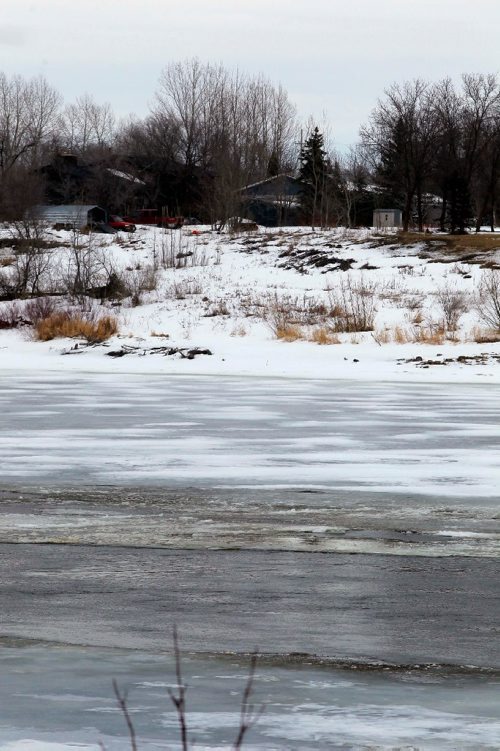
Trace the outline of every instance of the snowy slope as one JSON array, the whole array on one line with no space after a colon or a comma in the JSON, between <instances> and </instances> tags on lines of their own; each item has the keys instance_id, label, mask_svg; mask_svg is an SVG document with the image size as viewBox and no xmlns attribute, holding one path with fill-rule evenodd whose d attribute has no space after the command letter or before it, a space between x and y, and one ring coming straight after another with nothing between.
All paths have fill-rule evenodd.
<instances>
[{"instance_id":1,"label":"snowy slope","mask_svg":"<svg viewBox=\"0 0 500 751\"><path fill-rule=\"evenodd\" d=\"M491 338L473 305L482 273L481 262L497 263L499 251L461 261L443 253L439 245L426 247L424 242L404 247L371 231L342 229L313 232L309 229L267 230L240 236L213 233L208 227L185 227L181 232L141 228L133 235L93 236L94 249L136 286L153 265L158 267L156 289L140 293L140 305L133 305L130 297L111 307L120 324L120 333L101 346L87 347L72 340L33 341L29 327L0 331L0 369L153 373L179 373L375 380L408 380L500 382L500 343L476 343L479 334ZM373 297L376 312L373 331L331 334L331 345L307 341L331 325L330 319L314 312L338 303L341 285L366 289ZM468 309L460 318L456 331L442 332L443 313L438 298L443 287L467 293ZM276 308L289 307L294 342L276 338ZM54 267L65 265L72 233L51 231L51 238L68 245L52 251ZM213 353L189 359L178 354L165 356L154 347L193 348L200 347ZM116 359L106 354L126 348L126 354ZM9 227L1 233L8 238Z\"/></svg>"}]
</instances>

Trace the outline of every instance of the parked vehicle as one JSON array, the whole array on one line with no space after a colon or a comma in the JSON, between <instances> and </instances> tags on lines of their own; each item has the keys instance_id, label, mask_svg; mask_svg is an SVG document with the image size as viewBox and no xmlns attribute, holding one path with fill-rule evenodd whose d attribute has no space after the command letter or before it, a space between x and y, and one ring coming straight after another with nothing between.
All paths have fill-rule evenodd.
<instances>
[{"instance_id":1,"label":"parked vehicle","mask_svg":"<svg viewBox=\"0 0 500 751\"><path fill-rule=\"evenodd\" d=\"M133 222L126 220L121 217L117 215L110 215L108 222L108 225L115 230L119 230L127 232L136 232L136 226Z\"/></svg>"},{"instance_id":2,"label":"parked vehicle","mask_svg":"<svg viewBox=\"0 0 500 751\"><path fill-rule=\"evenodd\" d=\"M155 225L159 227L167 227L173 229L177 229L183 226L184 222L184 217L180 216L168 216L162 215L155 209L142 209L130 216L125 217L125 221L129 221L138 224L151 225Z\"/></svg>"}]
</instances>

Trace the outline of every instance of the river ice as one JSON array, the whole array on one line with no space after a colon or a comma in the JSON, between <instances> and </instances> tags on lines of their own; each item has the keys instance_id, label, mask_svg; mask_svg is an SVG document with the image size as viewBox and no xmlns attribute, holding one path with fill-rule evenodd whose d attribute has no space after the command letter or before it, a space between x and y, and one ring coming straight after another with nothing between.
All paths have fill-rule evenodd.
<instances>
[{"instance_id":1,"label":"river ice","mask_svg":"<svg viewBox=\"0 0 500 751\"><path fill-rule=\"evenodd\" d=\"M165 704L165 684L173 679L160 654L115 650L118 645L155 650L170 627L167 616L179 612L185 620L187 648L198 653L206 632L220 645L232 638L235 653L258 631L248 594L258 579L262 601L262 642L271 653L278 631L283 649L295 639L300 648L329 655L332 617L337 619L342 656L349 657L363 643L357 658L433 661L498 667L496 565L500 550L498 494L500 433L500 386L364 383L262 379L52 373L40 377L0 375L0 539L3 565L1 635L10 639L0 649L0 751L63 751L98 748L100 738L110 751L124 748L123 723L111 694L110 677L130 686L134 717L143 737L141 749L163 748L162 737L175 749L173 713ZM259 665L255 697L266 704L265 715L249 739L248 749L494 749L500 736L497 672L487 676L432 672L358 672L314 667L302 656L303 667ZM245 668L242 662L192 654L183 658L193 700L189 718L200 749L225 749L234 735ZM101 649L15 645L19 637L101 645ZM166 577L157 559L171 572L170 612L161 602ZM257 554L275 562L271 577ZM317 620L308 637L306 612Z\"/></svg>"},{"instance_id":2,"label":"river ice","mask_svg":"<svg viewBox=\"0 0 500 751\"><path fill-rule=\"evenodd\" d=\"M330 488L438 495L442 497L496 497L499 474L497 457L500 444L500 387L465 385L354 384L345 382L266 380L193 377L98 376L50 377L45 379L0 377L1 451L3 481L60 483L157 484Z\"/></svg>"},{"instance_id":3,"label":"river ice","mask_svg":"<svg viewBox=\"0 0 500 751\"><path fill-rule=\"evenodd\" d=\"M500 387L495 386L334 382L193 377L81 375L71 378L51 374L45 379L0 377L1 489L0 540L11 542L72 542L177 547L210 547L331 552L496 556L500 554L498 499L500 432Z\"/></svg>"},{"instance_id":4,"label":"river ice","mask_svg":"<svg viewBox=\"0 0 500 751\"><path fill-rule=\"evenodd\" d=\"M499 679L490 677L427 675L411 672L381 674L263 664L257 667L253 696L256 705L264 704L264 712L243 746L249 751L343 749L424 749L446 751L468 748L483 751L496 749L500 730L500 707L497 700ZM111 681L115 677L121 689L127 689L131 714L143 751L178 747L178 725L166 691L176 686L171 655L39 646L9 646L0 652L1 751L69 751L75 748L96 751L101 740L109 751L123 751L127 747L124 721L114 699ZM183 674L187 685L188 724L197 749L229 749L238 729L241 694L247 679L246 660L184 657Z\"/></svg>"}]
</instances>

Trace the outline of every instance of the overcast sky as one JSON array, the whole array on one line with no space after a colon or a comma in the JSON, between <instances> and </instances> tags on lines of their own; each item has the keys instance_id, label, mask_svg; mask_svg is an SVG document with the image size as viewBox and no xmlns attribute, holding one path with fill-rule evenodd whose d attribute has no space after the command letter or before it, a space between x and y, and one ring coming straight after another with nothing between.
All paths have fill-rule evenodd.
<instances>
[{"instance_id":1,"label":"overcast sky","mask_svg":"<svg viewBox=\"0 0 500 751\"><path fill-rule=\"evenodd\" d=\"M340 148L357 140L359 125L366 119L384 88L394 82L418 77L434 80L447 76L458 78L462 72L497 72L500 66L500 0L369 0L163 0L0 0L0 71L30 76L43 73L68 101L87 91L99 102L109 101L117 113L145 115L152 100L160 71L167 62L193 56L253 73L262 73L285 86L304 120L311 114L321 123L325 112L335 141Z\"/></svg>"}]
</instances>

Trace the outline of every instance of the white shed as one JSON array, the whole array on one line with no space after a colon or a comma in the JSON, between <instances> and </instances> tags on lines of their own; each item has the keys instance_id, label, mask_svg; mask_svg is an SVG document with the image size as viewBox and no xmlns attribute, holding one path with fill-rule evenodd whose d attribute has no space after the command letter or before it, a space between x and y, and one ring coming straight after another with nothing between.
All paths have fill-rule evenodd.
<instances>
[{"instance_id":1,"label":"white shed","mask_svg":"<svg viewBox=\"0 0 500 751\"><path fill-rule=\"evenodd\" d=\"M398 228L402 226L402 212L398 209L376 209L373 213L373 226L378 229L382 228L391 227L391 228L396 227Z\"/></svg>"},{"instance_id":2,"label":"white shed","mask_svg":"<svg viewBox=\"0 0 500 751\"><path fill-rule=\"evenodd\" d=\"M76 205L40 205L35 207L31 212L34 217L52 224L59 225L70 228L79 228L93 223L106 221L106 211L100 207L95 205Z\"/></svg>"}]
</instances>

